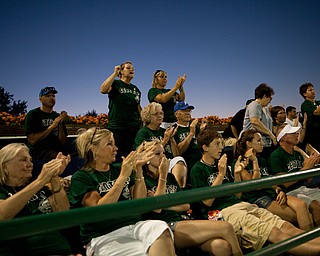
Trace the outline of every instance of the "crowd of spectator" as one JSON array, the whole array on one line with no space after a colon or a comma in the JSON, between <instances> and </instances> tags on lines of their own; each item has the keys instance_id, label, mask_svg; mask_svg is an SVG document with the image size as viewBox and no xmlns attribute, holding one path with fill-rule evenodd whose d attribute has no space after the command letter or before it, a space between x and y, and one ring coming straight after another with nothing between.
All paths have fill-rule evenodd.
<instances>
[{"instance_id":1,"label":"crowd of spectator","mask_svg":"<svg viewBox=\"0 0 320 256\"><path fill-rule=\"evenodd\" d=\"M302 171L315 167L320 163L320 139L319 135L320 121L320 101L316 101L315 87L310 83L301 84L299 91L304 100L299 113L294 106L268 106L276 92L265 83L258 85L254 92L254 98L247 101L246 106L235 114L228 128L221 134L203 119L192 118L191 112L195 107L185 102L184 85L187 79L185 74L178 77L172 89L167 89L167 73L162 70L155 71L148 97L150 103L142 108L140 104L142 92L131 82L134 77L134 67L130 61L114 67L113 73L107 77L100 87L100 92L109 96L109 125L104 128L95 127L79 130L75 143L77 155L81 160L67 179L61 176L74 157L66 146L67 132L65 121L68 112L57 113L54 108L58 91L53 87L45 87L39 92L40 107L29 111L26 117L25 128L28 144L12 143L0 149L0 219L7 220L37 214L46 214L58 211L116 203L122 201L180 192L184 190L221 185L234 182L238 182L291 172ZM219 198L212 197L195 203L179 205L131 216L127 218L82 225L73 229L49 233L45 236L33 236L26 240L18 248L9 242L1 245L6 255L182 255L230 255L241 256L245 252L261 249L267 242L276 243L320 225L320 191L317 180L308 179L280 184L269 187ZM291 255L320 255L320 237L288 250ZM33 164L37 161L43 161L38 173L33 172Z\"/></svg>"}]
</instances>

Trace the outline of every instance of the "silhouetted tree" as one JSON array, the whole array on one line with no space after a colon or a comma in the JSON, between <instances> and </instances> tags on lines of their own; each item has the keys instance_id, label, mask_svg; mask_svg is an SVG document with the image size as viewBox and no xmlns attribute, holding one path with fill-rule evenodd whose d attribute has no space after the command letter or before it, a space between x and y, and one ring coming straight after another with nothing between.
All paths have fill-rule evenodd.
<instances>
[{"instance_id":1,"label":"silhouetted tree","mask_svg":"<svg viewBox=\"0 0 320 256\"><path fill-rule=\"evenodd\" d=\"M23 101L19 100L18 101L14 100L13 96L15 95L11 94L4 89L4 87L0 86L0 112L5 112L9 113L13 115L17 115L24 114L27 112L27 101Z\"/></svg>"},{"instance_id":2,"label":"silhouetted tree","mask_svg":"<svg viewBox=\"0 0 320 256\"><path fill-rule=\"evenodd\" d=\"M97 117L98 115L96 111L96 110L93 109L92 111L86 111L88 112L84 115L86 116L89 117L87 116Z\"/></svg>"}]
</instances>

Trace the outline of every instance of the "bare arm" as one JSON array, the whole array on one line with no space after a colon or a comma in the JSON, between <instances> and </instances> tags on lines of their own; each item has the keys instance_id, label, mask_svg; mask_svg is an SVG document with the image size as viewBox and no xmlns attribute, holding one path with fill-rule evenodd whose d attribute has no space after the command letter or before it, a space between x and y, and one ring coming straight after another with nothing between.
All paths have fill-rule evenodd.
<instances>
[{"instance_id":1,"label":"bare arm","mask_svg":"<svg viewBox=\"0 0 320 256\"><path fill-rule=\"evenodd\" d=\"M186 151L190 144L192 140L196 133L196 126L198 122L198 119L194 119L191 124L190 127L190 131L187 137L182 141L178 144L178 146L180 154L182 154Z\"/></svg>"},{"instance_id":2,"label":"bare arm","mask_svg":"<svg viewBox=\"0 0 320 256\"><path fill-rule=\"evenodd\" d=\"M277 143L275 135L262 123L258 117L252 117L251 116L250 121L252 124L253 128L254 128L258 131L268 136L272 139L274 145L278 144Z\"/></svg>"},{"instance_id":3,"label":"bare arm","mask_svg":"<svg viewBox=\"0 0 320 256\"><path fill-rule=\"evenodd\" d=\"M221 185L223 182L224 178L226 174L227 162L227 157L225 153L220 159L218 163L218 168L219 172L217 176L211 186L213 187L217 185ZM215 199L216 198L209 198L201 201L207 206L211 206Z\"/></svg>"},{"instance_id":4,"label":"bare arm","mask_svg":"<svg viewBox=\"0 0 320 256\"><path fill-rule=\"evenodd\" d=\"M112 85L112 84L115 79L119 74L120 70L120 66L115 66L114 71L101 85L100 88L100 92L103 94L107 94L111 91Z\"/></svg>"}]
</instances>

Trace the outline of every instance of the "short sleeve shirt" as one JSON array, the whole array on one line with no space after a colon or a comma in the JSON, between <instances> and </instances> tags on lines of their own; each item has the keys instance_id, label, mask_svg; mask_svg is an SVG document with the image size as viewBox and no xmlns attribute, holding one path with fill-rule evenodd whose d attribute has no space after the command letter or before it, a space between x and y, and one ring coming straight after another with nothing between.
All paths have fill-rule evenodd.
<instances>
[{"instance_id":1,"label":"short sleeve shirt","mask_svg":"<svg viewBox=\"0 0 320 256\"><path fill-rule=\"evenodd\" d=\"M219 173L217 165L211 167L199 161L191 168L191 183L193 188L210 187L213 183ZM207 218L207 212L211 210L220 210L243 201L241 200L234 195L227 195L222 198L215 198L211 206L208 207L201 203L202 208L201 211L204 218ZM230 182L230 177L226 176L225 175L222 185Z\"/></svg>"},{"instance_id":2,"label":"short sleeve shirt","mask_svg":"<svg viewBox=\"0 0 320 256\"><path fill-rule=\"evenodd\" d=\"M77 208L82 207L82 201L85 195L89 192L93 191L97 191L101 197L108 193L115 183L120 173L121 168L121 164L110 165L110 170L107 172L100 172L94 169L90 171L79 170L73 174L70 187L69 196L68 194L71 208ZM120 219L108 220L93 224L81 225L81 236L84 244L88 243L92 238L100 236L106 234L115 230L122 227L135 223L141 219L141 216L133 216L129 217ZM131 194L129 189L134 183L134 179L130 176L125 183L121 194L118 201L131 200Z\"/></svg>"},{"instance_id":3,"label":"short sleeve shirt","mask_svg":"<svg viewBox=\"0 0 320 256\"><path fill-rule=\"evenodd\" d=\"M140 124L140 114L138 108L140 104L141 97L141 93L139 89L135 85L131 84L127 84L120 80L115 80L112 84L112 88L108 95L109 99L109 105L108 103L109 112L108 117L109 121L108 126L111 129L122 129L134 127Z\"/></svg>"},{"instance_id":4,"label":"short sleeve shirt","mask_svg":"<svg viewBox=\"0 0 320 256\"><path fill-rule=\"evenodd\" d=\"M43 112L40 107L29 111L26 116L24 126L26 135L37 133L41 132L47 129L59 115L59 113L55 112L49 113ZM59 151L63 151L63 146L59 139L59 131L57 126L51 133L39 142L34 145L29 145L30 148L35 151L52 150L59 152ZM67 135L67 131L66 127L64 123L62 123L65 134Z\"/></svg>"},{"instance_id":5,"label":"short sleeve shirt","mask_svg":"<svg viewBox=\"0 0 320 256\"><path fill-rule=\"evenodd\" d=\"M294 172L298 171L303 167L304 159L302 155L299 152L295 151L291 154L288 153L280 146L271 153L271 154L268 161L270 168L270 173L274 175L281 172L286 173ZM287 188L283 188L284 191L287 192L298 188L302 186L304 182L301 180L299 181Z\"/></svg>"},{"instance_id":6,"label":"short sleeve shirt","mask_svg":"<svg viewBox=\"0 0 320 256\"><path fill-rule=\"evenodd\" d=\"M150 212L144 215L145 220L146 219L153 219L162 220L168 223L168 222L172 222L181 220L181 216L180 213L172 210L161 209L163 210L160 213ZM181 190L173 174L172 173L168 173L166 187L166 194L169 194L174 193L182 191ZM146 186L148 191L156 192L156 191L158 184L158 179L153 179L149 176L145 174L145 180Z\"/></svg>"},{"instance_id":7,"label":"short sleeve shirt","mask_svg":"<svg viewBox=\"0 0 320 256\"><path fill-rule=\"evenodd\" d=\"M174 114L174 107L176 103L176 97L177 93L173 93L175 94L165 103L161 103L164 114L164 118L163 121L171 123L176 122L176 118ZM169 89L165 89L151 88L148 93L148 99L150 103L153 102L155 102L155 97L160 94L164 94L171 90Z\"/></svg>"},{"instance_id":8,"label":"short sleeve shirt","mask_svg":"<svg viewBox=\"0 0 320 256\"><path fill-rule=\"evenodd\" d=\"M246 192L243 192L241 198L242 200L250 203L254 203L256 200L264 196L269 196L273 199L275 195L275 191L271 188L265 188L263 189L258 189ZM260 173L261 177L268 177L270 176L268 168L268 163L264 158L258 157L258 162L260 169ZM246 170L251 174L253 174L253 165L251 160L247 165ZM236 160L235 159L232 165L232 172L234 176L234 166L236 162Z\"/></svg>"},{"instance_id":9,"label":"short sleeve shirt","mask_svg":"<svg viewBox=\"0 0 320 256\"><path fill-rule=\"evenodd\" d=\"M259 118L262 123L271 131L272 131L272 119L269 112L268 108L262 108L260 104L258 102L254 101L247 106L245 113L243 125L243 130L247 130L253 128L253 126L250 120L252 118ZM265 147L269 147L273 144L270 137L263 134L261 134L263 142L265 143Z\"/></svg>"},{"instance_id":10,"label":"short sleeve shirt","mask_svg":"<svg viewBox=\"0 0 320 256\"><path fill-rule=\"evenodd\" d=\"M159 130L152 130L146 126L143 126L138 132L136 136L135 141L134 148L136 149L139 145L145 141L149 141L158 139L161 141L164 137L165 129L161 128L161 126ZM173 155L171 148L170 143L168 143L164 146L165 152L165 154L168 159L173 159L174 156Z\"/></svg>"}]
</instances>

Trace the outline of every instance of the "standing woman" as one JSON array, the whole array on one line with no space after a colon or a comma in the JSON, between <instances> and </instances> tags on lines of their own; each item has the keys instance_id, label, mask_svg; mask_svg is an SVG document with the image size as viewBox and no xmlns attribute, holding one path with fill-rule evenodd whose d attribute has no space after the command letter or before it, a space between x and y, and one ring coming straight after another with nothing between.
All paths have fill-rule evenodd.
<instances>
[{"instance_id":1,"label":"standing woman","mask_svg":"<svg viewBox=\"0 0 320 256\"><path fill-rule=\"evenodd\" d=\"M266 84L262 83L256 88L254 93L255 95L255 100L249 104L246 110L244 120L243 127L243 131L253 128L260 132L262 136L262 139L264 143L264 148L262 153L265 159L267 159L275 147L272 146L277 144L276 138L272 131L272 119L270 115L269 111L267 107L271 101L274 94L274 90Z\"/></svg>"},{"instance_id":2,"label":"standing woman","mask_svg":"<svg viewBox=\"0 0 320 256\"><path fill-rule=\"evenodd\" d=\"M131 82L134 76L134 68L131 62L127 61L119 66L115 66L114 71L100 86L100 90L102 94L108 94L109 100L108 106L109 110L108 117L109 121L108 125L108 129L113 132L116 144L118 148L117 162L121 162L121 157L126 156L133 150L134 140L137 133L141 126L140 116L141 108L140 104L141 96L140 90L134 85ZM114 80L117 76L121 79Z\"/></svg>"},{"instance_id":3,"label":"standing woman","mask_svg":"<svg viewBox=\"0 0 320 256\"><path fill-rule=\"evenodd\" d=\"M283 219L298 225L301 230L310 230L313 226L313 220L306 203L300 199L287 195L278 185L273 185L272 188L264 188L242 193L242 200L246 201L252 204L255 204L262 208L264 208L277 215ZM260 133L254 129L250 129L244 132L243 132L236 145L236 160L239 156L247 161L247 164L240 173L241 179L245 181L270 176L268 169L268 164L266 160L259 156L263 149L263 141Z\"/></svg>"},{"instance_id":4,"label":"standing woman","mask_svg":"<svg viewBox=\"0 0 320 256\"><path fill-rule=\"evenodd\" d=\"M82 170L78 170L72 177L69 195L70 204L72 208L91 207L116 203L120 201L146 197L146 187L142 173L142 165L149 161L148 155L140 157L139 162L136 158L134 150L123 160L122 164L114 164L117 152L117 149L112 132L106 129L91 128L79 135L76 141L79 156L84 159L84 166ZM174 248L171 233L167 224L161 221L141 221L141 215L132 215L128 217L102 221L93 224L81 225L81 236L83 245L87 248L87 255L107 255L109 256L118 255L144 256L142 255L169 256L174 255Z\"/></svg>"},{"instance_id":5,"label":"standing woman","mask_svg":"<svg viewBox=\"0 0 320 256\"><path fill-rule=\"evenodd\" d=\"M7 145L0 150L0 220L2 221L34 215L43 214L60 211L69 210L69 202L65 191L61 183L59 176L65 169L70 160L70 156L64 156L59 152L56 158L43 165L41 172L34 181L30 182L32 175L33 165L28 147L24 144L20 143L12 143ZM66 255L71 253L70 247L58 230L30 236L17 240L6 241L5 244L0 244L0 254L2 255L4 248L10 251L15 255Z\"/></svg>"},{"instance_id":6,"label":"standing woman","mask_svg":"<svg viewBox=\"0 0 320 256\"><path fill-rule=\"evenodd\" d=\"M144 218L151 219L157 219L165 221L168 223L174 234L174 243L177 248L197 247L203 251L208 252L212 255L219 255L223 256L228 255L239 256L243 255L242 253L232 226L227 222L223 221L205 220L182 220L181 216L181 212L186 211L190 209L190 205L186 203L181 205L172 206L165 209L158 209L146 214ZM180 187L173 174L168 173L169 162L164 155L164 150L163 146L159 140L154 140L154 141L142 143L137 150L137 153L149 152L153 152L152 156L143 167L145 180L149 197L179 192L181 191Z\"/></svg>"},{"instance_id":7,"label":"standing woman","mask_svg":"<svg viewBox=\"0 0 320 256\"><path fill-rule=\"evenodd\" d=\"M174 107L177 101L185 101L185 94L184 90L183 85L186 79L186 74L179 76L176 82L174 87L171 89L166 89L167 81L167 73L162 70L157 70L154 74L152 84L152 88L149 90L148 95L149 102L156 102L161 104L164 112L164 118L161 127L166 129L170 126L175 122L176 122L176 118L174 114ZM179 90L179 93L176 92Z\"/></svg>"}]
</instances>

